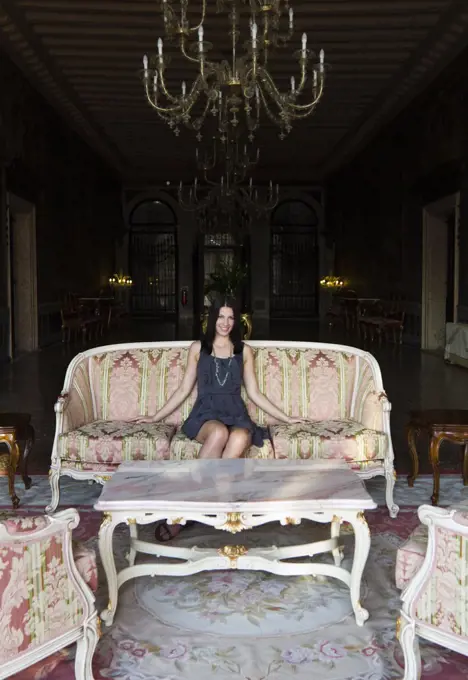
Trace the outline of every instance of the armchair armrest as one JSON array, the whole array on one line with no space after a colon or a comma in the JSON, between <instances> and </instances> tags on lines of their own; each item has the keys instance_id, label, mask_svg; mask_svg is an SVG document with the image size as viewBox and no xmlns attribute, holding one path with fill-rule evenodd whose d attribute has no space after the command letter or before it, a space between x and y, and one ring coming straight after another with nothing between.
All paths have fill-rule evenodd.
<instances>
[{"instance_id":1,"label":"armchair armrest","mask_svg":"<svg viewBox=\"0 0 468 680\"><path fill-rule=\"evenodd\" d=\"M0 664L14 664L16 657L29 654L56 639L78 639L80 629L96 617L93 595L76 568L72 548L72 532L79 522L79 516L76 510L68 509L53 516L19 517L10 517L0 522L0 537L2 568L0 572L0 597L1 607L0 618L7 626L1 630L9 632L3 638L0 647Z\"/></svg>"},{"instance_id":2,"label":"armchair armrest","mask_svg":"<svg viewBox=\"0 0 468 680\"><path fill-rule=\"evenodd\" d=\"M468 508L456 508L444 509L423 504L417 512L422 523L428 526L428 539L426 555L422 566L410 582L402 594L403 605L402 610L403 615L445 635L454 636L466 647L468 635L468 621L466 615L466 607L468 599L468 585L466 581L466 556L468 552Z\"/></svg>"}]
</instances>

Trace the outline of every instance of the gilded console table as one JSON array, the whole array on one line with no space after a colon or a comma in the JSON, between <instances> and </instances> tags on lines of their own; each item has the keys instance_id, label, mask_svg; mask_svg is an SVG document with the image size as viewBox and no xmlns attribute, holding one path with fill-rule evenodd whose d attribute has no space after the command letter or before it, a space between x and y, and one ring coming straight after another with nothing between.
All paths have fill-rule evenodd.
<instances>
[{"instance_id":1,"label":"gilded console table","mask_svg":"<svg viewBox=\"0 0 468 680\"><path fill-rule=\"evenodd\" d=\"M7 453L0 453L0 475L7 475L8 479L9 494L11 498L13 507L16 509L19 505L19 499L15 491L15 477L20 459L20 454L19 441L25 441L25 447L22 462L22 477L26 489L30 488L32 481L27 472L28 457L34 442L34 430L30 422L30 415L25 413L4 413L0 415L0 444L5 444L8 449Z\"/></svg>"}]
</instances>

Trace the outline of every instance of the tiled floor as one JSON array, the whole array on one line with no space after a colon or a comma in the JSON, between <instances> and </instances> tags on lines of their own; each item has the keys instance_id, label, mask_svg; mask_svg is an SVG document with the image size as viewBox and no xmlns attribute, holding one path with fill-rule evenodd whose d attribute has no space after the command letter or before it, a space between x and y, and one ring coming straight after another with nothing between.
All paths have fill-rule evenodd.
<instances>
[{"instance_id":1,"label":"tiled floor","mask_svg":"<svg viewBox=\"0 0 468 680\"><path fill-rule=\"evenodd\" d=\"M408 468L408 458L404 429L410 409L422 407L441 407L468 408L468 370L446 365L441 357L421 352L415 347L387 345L369 347L376 357L381 367L385 388L393 405L392 417L393 439L398 472L406 472ZM31 471L36 473L47 472L55 427L54 402L61 389L67 366L75 354L83 349L80 345L61 346L57 345L23 357L10 364L0 365L0 409L4 411L25 411L31 413L37 436L37 442L31 457ZM349 335L338 329L330 332L327 327L321 328L313 323L288 321L272 323L270 339L335 342L357 346L362 346L359 338ZM107 344L115 342L176 339L176 329L172 324L129 322L126 326L113 331L110 336L95 344ZM461 447L444 443L441 458L452 470L460 464L461 472ZM422 456L422 472L429 472L426 456ZM422 450L427 444L422 441Z\"/></svg>"}]
</instances>

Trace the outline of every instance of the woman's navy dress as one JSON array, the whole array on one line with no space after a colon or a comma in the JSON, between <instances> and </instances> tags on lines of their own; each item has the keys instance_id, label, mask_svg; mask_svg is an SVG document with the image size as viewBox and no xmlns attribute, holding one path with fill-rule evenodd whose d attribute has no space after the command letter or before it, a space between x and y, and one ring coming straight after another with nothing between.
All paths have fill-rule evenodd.
<instances>
[{"instance_id":1,"label":"woman's navy dress","mask_svg":"<svg viewBox=\"0 0 468 680\"><path fill-rule=\"evenodd\" d=\"M230 358L216 358L201 350L197 368L197 377L198 395L192 411L182 427L184 434L191 439L195 439L200 429L205 422L212 420L220 421L228 427L235 427L247 429L252 434L252 445L262 448L264 439L269 438L266 429L258 426L251 419L241 395L241 389L243 373L243 352L234 355ZM216 377L216 362L218 362L218 373L219 383Z\"/></svg>"}]
</instances>

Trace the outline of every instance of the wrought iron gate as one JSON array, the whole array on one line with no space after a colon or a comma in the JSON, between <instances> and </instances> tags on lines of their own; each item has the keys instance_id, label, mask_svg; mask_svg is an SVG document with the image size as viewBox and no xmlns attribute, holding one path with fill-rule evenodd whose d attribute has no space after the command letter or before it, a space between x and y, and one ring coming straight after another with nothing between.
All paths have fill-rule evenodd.
<instances>
[{"instance_id":1,"label":"wrought iron gate","mask_svg":"<svg viewBox=\"0 0 468 680\"><path fill-rule=\"evenodd\" d=\"M133 281L132 292L132 312L136 315L148 316L165 315L177 315L177 248L175 231L166 232L143 229L133 229L131 235L130 257L131 269L131 276Z\"/></svg>"}]
</instances>

